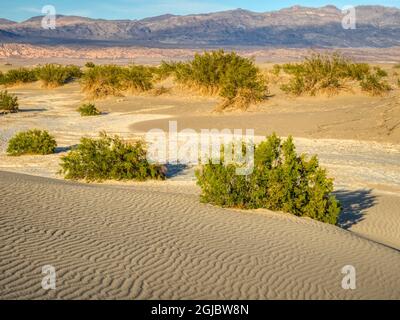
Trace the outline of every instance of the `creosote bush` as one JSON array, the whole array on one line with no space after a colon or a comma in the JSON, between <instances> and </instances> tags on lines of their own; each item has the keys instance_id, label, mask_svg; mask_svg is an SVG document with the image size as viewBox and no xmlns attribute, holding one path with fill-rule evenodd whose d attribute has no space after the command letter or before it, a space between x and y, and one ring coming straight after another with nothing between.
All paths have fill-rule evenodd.
<instances>
[{"instance_id":1,"label":"creosote bush","mask_svg":"<svg viewBox=\"0 0 400 320\"><path fill-rule=\"evenodd\" d=\"M392 89L388 82L382 78L387 76L387 73L383 70L379 68L377 68L374 73L369 74L362 79L360 83L361 88L364 92L365 91L374 96L379 96L384 94Z\"/></svg>"},{"instance_id":2,"label":"creosote bush","mask_svg":"<svg viewBox=\"0 0 400 320\"><path fill-rule=\"evenodd\" d=\"M54 153L57 146L57 144L53 136L51 136L48 132L44 130L33 129L25 132L21 132L15 135L9 142L7 150L7 153L12 156L16 156L26 154L34 154L45 155L49 154Z\"/></svg>"},{"instance_id":3,"label":"creosote bush","mask_svg":"<svg viewBox=\"0 0 400 320\"><path fill-rule=\"evenodd\" d=\"M140 140L133 142L128 142L123 140L117 136L111 137L103 132L98 139L86 138L82 138L79 145L72 150L65 156L61 160L61 169L60 173L67 179L93 181L116 180L137 180L142 181L148 179L165 179L164 167L154 164L150 164L146 157L146 147L144 142Z\"/></svg>"},{"instance_id":4,"label":"creosote bush","mask_svg":"<svg viewBox=\"0 0 400 320\"><path fill-rule=\"evenodd\" d=\"M171 89L169 88L163 87L165 86L159 86L161 87L153 88L152 93L152 95L157 96L159 96L170 93Z\"/></svg>"},{"instance_id":5,"label":"creosote bush","mask_svg":"<svg viewBox=\"0 0 400 320\"><path fill-rule=\"evenodd\" d=\"M89 61L89 63L88 61L85 65L85 67L90 68L96 67L95 66L95 64L94 63Z\"/></svg>"},{"instance_id":6,"label":"creosote bush","mask_svg":"<svg viewBox=\"0 0 400 320\"><path fill-rule=\"evenodd\" d=\"M101 112L97 109L95 105L91 103L87 103L80 106L77 110L81 115L82 116L97 116L101 114Z\"/></svg>"},{"instance_id":7,"label":"creosote bush","mask_svg":"<svg viewBox=\"0 0 400 320\"><path fill-rule=\"evenodd\" d=\"M245 58L240 56L234 52L226 53L222 50L209 52L201 54L196 54L193 60L189 62L185 62L171 63L163 62L159 68L158 72L161 77L174 76L177 83L187 88L192 89L204 94L211 95L217 94L224 99L218 109L235 108L246 109L250 104L262 101L268 93L266 81L259 70L251 59Z\"/></svg>"},{"instance_id":8,"label":"creosote bush","mask_svg":"<svg viewBox=\"0 0 400 320\"><path fill-rule=\"evenodd\" d=\"M20 68L16 69L12 69L5 73L0 77L0 84L7 86L11 86L16 85L33 82L37 81L37 77L35 72L36 71L25 68Z\"/></svg>"},{"instance_id":9,"label":"creosote bush","mask_svg":"<svg viewBox=\"0 0 400 320\"><path fill-rule=\"evenodd\" d=\"M282 211L332 224L336 224L340 209L340 204L332 194L333 188L333 180L327 177L325 170L320 167L316 155L307 160L305 155L297 155L293 141L290 136L285 142L273 134L255 148L254 161L254 171L249 175L245 176L236 174L237 164L232 163L227 165L223 164L223 159L218 163L211 161L196 172L197 182L202 191L201 201L225 207L233 207L247 209L265 208L276 211Z\"/></svg>"},{"instance_id":10,"label":"creosote bush","mask_svg":"<svg viewBox=\"0 0 400 320\"><path fill-rule=\"evenodd\" d=\"M0 91L0 111L5 112L18 112L18 106L19 106L18 102L18 98L15 96L10 94L6 91Z\"/></svg>"},{"instance_id":11,"label":"creosote bush","mask_svg":"<svg viewBox=\"0 0 400 320\"><path fill-rule=\"evenodd\" d=\"M384 93L388 90L388 84L382 79L387 76L387 72L378 67L371 68L367 63L355 63L339 54L340 53L326 54L313 53L310 57L306 58L302 63L290 64L285 64L281 67L283 71L292 77L289 82L281 86L281 89L287 93L299 96L304 94L315 95L319 93L337 94L339 91L347 88L349 82L354 81L359 83L362 89L373 94Z\"/></svg>"},{"instance_id":12,"label":"creosote bush","mask_svg":"<svg viewBox=\"0 0 400 320\"><path fill-rule=\"evenodd\" d=\"M84 74L81 81L82 89L89 98L96 99L103 98L109 96L120 96L124 91L137 92L141 92L149 90L153 88L153 77L154 68L137 65L131 65L127 67L123 67L115 65L102 65L100 66L95 66L87 70Z\"/></svg>"},{"instance_id":13,"label":"creosote bush","mask_svg":"<svg viewBox=\"0 0 400 320\"><path fill-rule=\"evenodd\" d=\"M35 70L38 79L42 81L44 87L52 88L56 87L61 86L69 82L82 76L82 72L79 67L71 65L69 66L64 66L56 64L47 64L36 68Z\"/></svg>"}]
</instances>

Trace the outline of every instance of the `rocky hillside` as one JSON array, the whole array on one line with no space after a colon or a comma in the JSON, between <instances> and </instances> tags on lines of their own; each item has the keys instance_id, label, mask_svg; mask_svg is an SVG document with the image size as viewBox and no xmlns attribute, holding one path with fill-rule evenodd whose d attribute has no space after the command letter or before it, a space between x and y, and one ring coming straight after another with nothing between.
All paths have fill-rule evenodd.
<instances>
[{"instance_id":1,"label":"rocky hillside","mask_svg":"<svg viewBox=\"0 0 400 320\"><path fill-rule=\"evenodd\" d=\"M272 12L258 13L240 9L216 13L182 16L166 15L138 20L107 20L68 16L58 16L56 30L46 30L41 27L42 17L35 17L20 23L14 23L4 19L0 19L0 41L4 43L11 42L42 44L66 44L71 43L82 44L137 45L178 47L233 46L313 47L388 47L400 45L400 9L380 6L362 6L356 7L357 26L356 30L346 30L342 28L342 21L344 14L337 8L333 6L327 6L319 8L309 8L297 6Z\"/></svg>"}]
</instances>

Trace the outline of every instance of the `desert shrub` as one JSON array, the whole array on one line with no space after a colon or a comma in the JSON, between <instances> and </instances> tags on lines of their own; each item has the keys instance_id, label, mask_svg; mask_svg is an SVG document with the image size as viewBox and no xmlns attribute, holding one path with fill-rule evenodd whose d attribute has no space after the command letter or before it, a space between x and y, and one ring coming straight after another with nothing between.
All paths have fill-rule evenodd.
<instances>
[{"instance_id":1,"label":"desert shrub","mask_svg":"<svg viewBox=\"0 0 400 320\"><path fill-rule=\"evenodd\" d=\"M32 70L25 68L20 68L18 69L12 69L7 72L7 73L3 74L2 81L1 79L3 85L9 86L32 82L37 81L37 78L34 70Z\"/></svg>"},{"instance_id":2,"label":"desert shrub","mask_svg":"<svg viewBox=\"0 0 400 320\"><path fill-rule=\"evenodd\" d=\"M396 64L392 67L395 69L400 69L400 63Z\"/></svg>"},{"instance_id":3,"label":"desert shrub","mask_svg":"<svg viewBox=\"0 0 400 320\"><path fill-rule=\"evenodd\" d=\"M271 71L273 75L278 76L280 73L282 69L282 66L278 64L275 64L272 69L272 71Z\"/></svg>"},{"instance_id":4,"label":"desert shrub","mask_svg":"<svg viewBox=\"0 0 400 320\"><path fill-rule=\"evenodd\" d=\"M171 91L170 89L163 86L159 87L157 87L152 90L152 93L154 96L158 96L169 93Z\"/></svg>"},{"instance_id":5,"label":"desert shrub","mask_svg":"<svg viewBox=\"0 0 400 320\"><path fill-rule=\"evenodd\" d=\"M123 91L140 92L150 90L153 86L152 82L153 78L153 69L149 67L132 65L128 67L124 67L113 65L104 65L100 66L95 66L86 71L83 76L81 82L82 86L82 90L86 93L88 97L95 99L102 98L112 95L117 96L121 95Z\"/></svg>"},{"instance_id":6,"label":"desert shrub","mask_svg":"<svg viewBox=\"0 0 400 320\"><path fill-rule=\"evenodd\" d=\"M373 69L373 70L377 76L381 78L385 77L389 76L388 75L387 71L386 71L379 67L375 66Z\"/></svg>"},{"instance_id":7,"label":"desert shrub","mask_svg":"<svg viewBox=\"0 0 400 320\"><path fill-rule=\"evenodd\" d=\"M369 65L364 63L354 63L350 60L337 53L329 54L325 54L313 53L310 57L306 58L302 63L292 64L285 64L282 69L288 74L292 76L289 82L281 86L281 89L287 93L298 95L306 94L315 95L320 92L325 92L331 94L337 94L340 90L346 88L347 81L362 81L365 77L371 73ZM383 73L382 69L376 72Z\"/></svg>"},{"instance_id":8,"label":"desert shrub","mask_svg":"<svg viewBox=\"0 0 400 320\"><path fill-rule=\"evenodd\" d=\"M91 68L95 67L95 64L92 62L88 62L84 65L86 66L84 67Z\"/></svg>"},{"instance_id":9,"label":"desert shrub","mask_svg":"<svg viewBox=\"0 0 400 320\"><path fill-rule=\"evenodd\" d=\"M346 66L347 71L344 72L344 76L346 76L351 79L361 81L364 77L370 73L371 69L370 65L366 63L357 63L349 62Z\"/></svg>"},{"instance_id":10,"label":"desert shrub","mask_svg":"<svg viewBox=\"0 0 400 320\"><path fill-rule=\"evenodd\" d=\"M382 79L381 73L377 72L376 73L370 74L365 77L360 83L361 88L362 90L367 92L374 96L377 96L382 95L386 93L391 90L391 87L388 83L388 82Z\"/></svg>"},{"instance_id":11,"label":"desert shrub","mask_svg":"<svg viewBox=\"0 0 400 320\"><path fill-rule=\"evenodd\" d=\"M64 66L56 64L46 64L46 65L39 67L35 69L38 79L42 81L43 85L46 87L57 87L65 84L73 80L82 76L82 72L78 66Z\"/></svg>"},{"instance_id":12,"label":"desert shrub","mask_svg":"<svg viewBox=\"0 0 400 320\"><path fill-rule=\"evenodd\" d=\"M117 136L111 137L105 133L101 133L99 139L86 138L82 138L79 145L72 150L65 156L61 160L61 169L60 173L67 179L93 181L116 180L129 180L164 179L165 177L162 167L158 165L149 163L146 157L146 151L145 144L141 139L131 143L123 140Z\"/></svg>"},{"instance_id":13,"label":"desert shrub","mask_svg":"<svg viewBox=\"0 0 400 320\"><path fill-rule=\"evenodd\" d=\"M8 145L7 152L9 155L16 156L26 154L37 154L44 155L54 153L57 146L55 139L46 131L36 130L38 129L34 129L25 132L21 132L17 134L10 140Z\"/></svg>"},{"instance_id":14,"label":"desert shrub","mask_svg":"<svg viewBox=\"0 0 400 320\"><path fill-rule=\"evenodd\" d=\"M121 80L121 68L115 65L104 65L102 66L96 66L86 71L82 77L81 81L82 89L89 97L96 98L102 98L111 95L119 95L122 89Z\"/></svg>"},{"instance_id":15,"label":"desert shrub","mask_svg":"<svg viewBox=\"0 0 400 320\"><path fill-rule=\"evenodd\" d=\"M201 54L196 54L193 60L189 62L169 63L165 63L160 66L163 75L173 74L178 83L188 88L193 89L205 94L217 94L223 98L222 108L232 107L239 108L246 108L252 103L261 101L266 97L267 91L267 85L265 79L252 60L240 56L234 52L230 53L226 53L222 50Z\"/></svg>"},{"instance_id":16,"label":"desert shrub","mask_svg":"<svg viewBox=\"0 0 400 320\"><path fill-rule=\"evenodd\" d=\"M233 163L225 165L222 158L219 162L211 161L196 172L197 182L202 191L201 196L201 201L225 207L234 207L246 209L264 208L276 211L282 211L332 224L336 224L340 209L340 204L332 194L333 188L333 180L327 177L325 170L320 167L316 155L307 160L305 155L297 155L291 136L284 142L274 134L255 148L254 161L254 169L252 173L246 176L236 174L237 164Z\"/></svg>"},{"instance_id":17,"label":"desert shrub","mask_svg":"<svg viewBox=\"0 0 400 320\"><path fill-rule=\"evenodd\" d=\"M81 115L82 116L96 116L101 114L101 112L97 109L95 105L91 103L87 103L80 106L77 110Z\"/></svg>"},{"instance_id":18,"label":"desert shrub","mask_svg":"<svg viewBox=\"0 0 400 320\"><path fill-rule=\"evenodd\" d=\"M156 70L156 73L157 77L159 80L163 80L175 74L177 67L177 63L171 62L162 61L160 65Z\"/></svg>"},{"instance_id":19,"label":"desert shrub","mask_svg":"<svg viewBox=\"0 0 400 320\"><path fill-rule=\"evenodd\" d=\"M121 83L124 90L128 90L132 92L141 92L149 90L153 88L153 72L154 72L153 68L139 65L131 65L126 68L123 68Z\"/></svg>"},{"instance_id":20,"label":"desert shrub","mask_svg":"<svg viewBox=\"0 0 400 320\"><path fill-rule=\"evenodd\" d=\"M17 112L18 110L18 98L15 96L10 94L9 95L7 91L0 91L0 111L7 112Z\"/></svg>"}]
</instances>

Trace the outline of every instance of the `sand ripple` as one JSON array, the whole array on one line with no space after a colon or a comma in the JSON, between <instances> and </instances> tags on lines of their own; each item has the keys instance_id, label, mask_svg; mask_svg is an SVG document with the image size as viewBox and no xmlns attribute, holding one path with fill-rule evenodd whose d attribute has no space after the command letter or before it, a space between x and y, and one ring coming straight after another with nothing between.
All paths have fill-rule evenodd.
<instances>
[{"instance_id":1,"label":"sand ripple","mask_svg":"<svg viewBox=\"0 0 400 320\"><path fill-rule=\"evenodd\" d=\"M38 299L238 299L302 299L315 298L319 299L400 298L400 279L399 275L400 253L336 227L283 214L276 214L263 211L246 213L200 204L196 195L179 193L174 191L157 191L156 187L135 187L86 185L10 173L0 172L0 243L0 298L5 299L21 298ZM41 267L48 263L57 269L57 290L44 291L41 287ZM357 290L348 291L341 289L341 268L348 264L355 265L357 272Z\"/></svg>"}]
</instances>

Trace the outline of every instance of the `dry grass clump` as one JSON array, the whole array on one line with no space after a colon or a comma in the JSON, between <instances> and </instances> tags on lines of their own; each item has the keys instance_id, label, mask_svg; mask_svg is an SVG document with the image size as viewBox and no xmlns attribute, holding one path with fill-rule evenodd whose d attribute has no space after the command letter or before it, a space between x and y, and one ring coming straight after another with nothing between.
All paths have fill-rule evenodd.
<instances>
[{"instance_id":1,"label":"dry grass clump","mask_svg":"<svg viewBox=\"0 0 400 320\"><path fill-rule=\"evenodd\" d=\"M226 53L222 50L218 51L208 52L201 54L196 54L193 60L189 62L168 63L163 62L158 71L161 77L174 76L176 82L186 88L208 95L218 95L224 99L218 109L235 108L245 109L251 104L264 100L268 92L266 81L252 60L240 56L234 52Z\"/></svg>"},{"instance_id":2,"label":"dry grass clump","mask_svg":"<svg viewBox=\"0 0 400 320\"><path fill-rule=\"evenodd\" d=\"M78 66L74 66L72 65L68 66L64 66L56 64L46 64L46 65L38 67L35 70L38 79L42 82L44 87L50 88L54 88L65 84L69 82L82 76L82 72Z\"/></svg>"},{"instance_id":3,"label":"dry grass clump","mask_svg":"<svg viewBox=\"0 0 400 320\"><path fill-rule=\"evenodd\" d=\"M88 97L94 99L98 99L110 96L120 96L125 91L135 92L135 93L149 90L153 88L153 68L136 65L132 65L128 67L123 67L115 65L102 65L100 66L96 65L96 66L89 68L84 74L81 81L82 91L85 92Z\"/></svg>"},{"instance_id":4,"label":"dry grass clump","mask_svg":"<svg viewBox=\"0 0 400 320\"><path fill-rule=\"evenodd\" d=\"M306 58L302 63L291 64L291 63L278 67L274 67L274 72L279 74L282 69L287 74L291 76L289 82L281 86L282 90L287 93L299 96L304 94L315 95L319 93L328 93L329 95L338 94L341 90L345 90L349 88L349 82L358 82L363 90L373 95L382 94L390 90L390 87L384 79L388 75L385 71L378 67L371 68L367 63L355 63L339 54L340 53L326 54L313 53L310 57Z\"/></svg>"}]
</instances>

